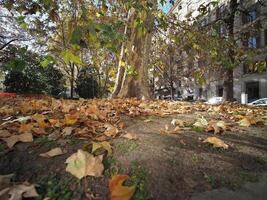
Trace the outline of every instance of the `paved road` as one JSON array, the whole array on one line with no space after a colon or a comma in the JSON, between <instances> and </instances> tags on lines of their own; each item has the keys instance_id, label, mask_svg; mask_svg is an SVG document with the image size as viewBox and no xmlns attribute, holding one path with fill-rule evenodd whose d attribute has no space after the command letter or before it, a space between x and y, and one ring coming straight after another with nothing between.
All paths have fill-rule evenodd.
<instances>
[{"instance_id":1,"label":"paved road","mask_svg":"<svg viewBox=\"0 0 267 200\"><path fill-rule=\"evenodd\" d=\"M197 194L193 195L192 199L190 200L267 200L267 173L260 178L259 182L255 183L249 183L245 184L242 188L236 191L234 191L224 188L207 192Z\"/></svg>"}]
</instances>

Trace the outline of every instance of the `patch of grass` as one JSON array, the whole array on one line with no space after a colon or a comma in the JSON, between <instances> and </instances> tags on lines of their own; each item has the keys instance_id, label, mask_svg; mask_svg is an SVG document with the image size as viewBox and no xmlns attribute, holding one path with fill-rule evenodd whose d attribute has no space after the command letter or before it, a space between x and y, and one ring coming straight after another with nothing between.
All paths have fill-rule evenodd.
<instances>
[{"instance_id":1,"label":"patch of grass","mask_svg":"<svg viewBox=\"0 0 267 200\"><path fill-rule=\"evenodd\" d=\"M74 182L72 181L74 180L67 180L62 183L61 184L58 177L54 176L55 177L50 177L43 179L39 185L40 187L37 188L38 192L41 195L34 200L42 200L46 198L56 200L71 200L73 195L73 193L70 189L70 183Z\"/></svg>"},{"instance_id":2,"label":"patch of grass","mask_svg":"<svg viewBox=\"0 0 267 200\"><path fill-rule=\"evenodd\" d=\"M255 162L261 165L265 165L266 163L265 159L263 157L259 156L258 156L255 158Z\"/></svg>"},{"instance_id":3,"label":"patch of grass","mask_svg":"<svg viewBox=\"0 0 267 200\"><path fill-rule=\"evenodd\" d=\"M81 141L78 139L74 137L70 139L69 142L70 145L76 145L80 143Z\"/></svg>"},{"instance_id":4,"label":"patch of grass","mask_svg":"<svg viewBox=\"0 0 267 200\"><path fill-rule=\"evenodd\" d=\"M124 155L125 154L127 154L133 151L138 147L138 143L137 142L133 140L130 140L126 142L122 142L117 145L116 150L120 153Z\"/></svg>"},{"instance_id":5,"label":"patch of grass","mask_svg":"<svg viewBox=\"0 0 267 200\"><path fill-rule=\"evenodd\" d=\"M49 147L53 147L56 143L57 142L52 139L47 137L47 136L43 136L38 138L35 140L35 144L36 143L39 145Z\"/></svg>"},{"instance_id":6,"label":"patch of grass","mask_svg":"<svg viewBox=\"0 0 267 200\"><path fill-rule=\"evenodd\" d=\"M213 189L215 189L217 186L217 181L215 177L211 175L205 175L206 180L210 185L212 188Z\"/></svg>"},{"instance_id":7,"label":"patch of grass","mask_svg":"<svg viewBox=\"0 0 267 200\"><path fill-rule=\"evenodd\" d=\"M176 159L169 159L169 162L171 166L177 166L178 162Z\"/></svg>"},{"instance_id":8,"label":"patch of grass","mask_svg":"<svg viewBox=\"0 0 267 200\"><path fill-rule=\"evenodd\" d=\"M194 126L193 125L192 130L198 133L203 133L204 132L204 128L200 127L196 127Z\"/></svg>"},{"instance_id":9,"label":"patch of grass","mask_svg":"<svg viewBox=\"0 0 267 200\"><path fill-rule=\"evenodd\" d=\"M0 152L3 152L5 148L4 144L1 144L0 142Z\"/></svg>"},{"instance_id":10,"label":"patch of grass","mask_svg":"<svg viewBox=\"0 0 267 200\"><path fill-rule=\"evenodd\" d=\"M254 182L258 181L257 175L252 173L249 173L245 171L241 171L239 174L240 177L243 182Z\"/></svg>"},{"instance_id":11,"label":"patch of grass","mask_svg":"<svg viewBox=\"0 0 267 200\"><path fill-rule=\"evenodd\" d=\"M199 159L198 155L194 153L192 156L192 161L194 162L198 162L199 160Z\"/></svg>"},{"instance_id":12,"label":"patch of grass","mask_svg":"<svg viewBox=\"0 0 267 200\"><path fill-rule=\"evenodd\" d=\"M133 198L135 200L147 200L148 198L148 193L145 186L146 183L147 171L144 167L142 167L137 161L133 161L131 165L131 169L130 176L131 174L131 179L136 187L136 191Z\"/></svg>"}]
</instances>

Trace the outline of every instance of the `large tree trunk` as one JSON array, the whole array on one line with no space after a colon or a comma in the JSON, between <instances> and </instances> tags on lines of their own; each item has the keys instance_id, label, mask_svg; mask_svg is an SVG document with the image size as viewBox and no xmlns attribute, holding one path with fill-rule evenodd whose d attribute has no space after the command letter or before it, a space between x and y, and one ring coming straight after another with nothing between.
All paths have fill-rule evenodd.
<instances>
[{"instance_id":1,"label":"large tree trunk","mask_svg":"<svg viewBox=\"0 0 267 200\"><path fill-rule=\"evenodd\" d=\"M226 66L226 71L225 75L226 75L224 80L223 87L223 97L224 101L233 101L234 99L234 81L233 70L233 66L232 66L228 68ZM235 38L234 31L235 15L238 10L238 5L239 5L237 0L231 0L230 2L229 11L229 15L226 19L225 21L227 29L228 29L228 35L231 40L234 41L234 36ZM228 49L230 61L234 64L235 60L234 55L235 57L232 47L228 47L231 49Z\"/></svg>"},{"instance_id":2,"label":"large tree trunk","mask_svg":"<svg viewBox=\"0 0 267 200\"><path fill-rule=\"evenodd\" d=\"M233 94L234 96L233 85L234 87L233 82L233 70L229 69L227 69L226 73L226 77L223 84L223 99L227 101L233 101L234 97Z\"/></svg>"},{"instance_id":3,"label":"large tree trunk","mask_svg":"<svg viewBox=\"0 0 267 200\"><path fill-rule=\"evenodd\" d=\"M152 13L152 9L149 9L141 15L144 21L146 30L145 32L140 34L137 27L135 27L135 21L140 15L137 11L132 8L129 12L128 24L127 31L129 37L126 44L127 52L122 52L120 66L118 73L116 85L112 97L126 98L129 97L136 97L140 99L151 99L151 92L149 87L148 76L148 68L152 37L152 34L154 22L154 18ZM126 68L134 73L129 74ZM154 5L156 6L156 1L154 1Z\"/></svg>"}]
</instances>

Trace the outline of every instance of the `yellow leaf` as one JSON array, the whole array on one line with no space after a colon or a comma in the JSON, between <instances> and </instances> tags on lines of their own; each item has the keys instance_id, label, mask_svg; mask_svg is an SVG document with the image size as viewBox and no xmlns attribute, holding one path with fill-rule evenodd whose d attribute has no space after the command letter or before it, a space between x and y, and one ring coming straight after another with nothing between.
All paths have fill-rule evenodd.
<instances>
[{"instance_id":1,"label":"yellow leaf","mask_svg":"<svg viewBox=\"0 0 267 200\"><path fill-rule=\"evenodd\" d=\"M246 118L244 118L238 122L239 126L247 127L251 126L251 123L248 118L244 117Z\"/></svg>"},{"instance_id":2,"label":"yellow leaf","mask_svg":"<svg viewBox=\"0 0 267 200\"><path fill-rule=\"evenodd\" d=\"M103 157L102 155L94 157L92 154L90 154L87 152L80 149L77 151L78 152L73 154L66 160L67 166L66 171L71 173L73 175L79 179L80 179L86 176L94 176L99 177L102 175L104 168L103 164L102 163Z\"/></svg>"},{"instance_id":3,"label":"yellow leaf","mask_svg":"<svg viewBox=\"0 0 267 200\"><path fill-rule=\"evenodd\" d=\"M64 154L61 148L58 147L58 148L51 149L51 150L45 153L40 154L41 157L44 157L49 158Z\"/></svg>"},{"instance_id":4,"label":"yellow leaf","mask_svg":"<svg viewBox=\"0 0 267 200\"><path fill-rule=\"evenodd\" d=\"M77 116L75 115L66 114L65 117L65 124L68 125L72 125L76 123L77 121Z\"/></svg>"},{"instance_id":5,"label":"yellow leaf","mask_svg":"<svg viewBox=\"0 0 267 200\"><path fill-rule=\"evenodd\" d=\"M197 120L193 125L193 126L203 128L207 127L208 123L206 119L203 117L199 118L197 118Z\"/></svg>"},{"instance_id":6,"label":"yellow leaf","mask_svg":"<svg viewBox=\"0 0 267 200\"><path fill-rule=\"evenodd\" d=\"M209 143L213 145L213 147L217 148L221 148L221 147L225 149L228 149L229 146L226 144L220 139L216 137L208 137L207 139L202 142L205 143Z\"/></svg>"},{"instance_id":7,"label":"yellow leaf","mask_svg":"<svg viewBox=\"0 0 267 200\"><path fill-rule=\"evenodd\" d=\"M33 141L33 137L31 133L30 132L26 132L26 133L18 135L14 135L10 137L1 139L4 140L7 144L8 147L11 148L18 142L31 142Z\"/></svg>"},{"instance_id":8,"label":"yellow leaf","mask_svg":"<svg viewBox=\"0 0 267 200\"><path fill-rule=\"evenodd\" d=\"M112 147L109 142L105 141L102 142L92 142L93 146L92 147L92 153L94 153L97 149L104 148L106 151L107 149L108 155L109 157L112 153Z\"/></svg>"},{"instance_id":9,"label":"yellow leaf","mask_svg":"<svg viewBox=\"0 0 267 200\"><path fill-rule=\"evenodd\" d=\"M118 134L119 130L115 127L109 124L105 124L106 132L105 130L104 134L109 137L114 137Z\"/></svg>"},{"instance_id":10,"label":"yellow leaf","mask_svg":"<svg viewBox=\"0 0 267 200\"><path fill-rule=\"evenodd\" d=\"M109 183L110 199L111 200L130 200L132 197L135 191L136 187L135 186L127 187L129 186L124 186L122 185L125 180L129 179L129 176L125 175L117 175L113 177L112 178Z\"/></svg>"}]
</instances>

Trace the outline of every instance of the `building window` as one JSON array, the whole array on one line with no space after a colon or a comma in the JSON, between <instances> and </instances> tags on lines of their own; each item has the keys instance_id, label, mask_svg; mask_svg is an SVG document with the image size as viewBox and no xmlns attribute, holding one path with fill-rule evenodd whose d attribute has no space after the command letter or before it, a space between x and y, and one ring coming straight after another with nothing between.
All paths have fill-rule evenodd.
<instances>
[{"instance_id":1,"label":"building window","mask_svg":"<svg viewBox=\"0 0 267 200\"><path fill-rule=\"evenodd\" d=\"M220 19L224 17L225 13L225 9L226 11L225 6L226 5L224 5L220 6L220 7L216 9L216 19Z\"/></svg>"},{"instance_id":2,"label":"building window","mask_svg":"<svg viewBox=\"0 0 267 200\"><path fill-rule=\"evenodd\" d=\"M259 98L260 94L259 96L259 81L254 81L256 82L248 82L245 84L246 88L246 94L248 94L248 101L250 102Z\"/></svg>"},{"instance_id":3,"label":"building window","mask_svg":"<svg viewBox=\"0 0 267 200\"><path fill-rule=\"evenodd\" d=\"M226 36L226 30L225 25L221 24L219 26L219 30L218 30L220 38L221 37Z\"/></svg>"},{"instance_id":4,"label":"building window","mask_svg":"<svg viewBox=\"0 0 267 200\"><path fill-rule=\"evenodd\" d=\"M257 18L258 18L259 14L258 4L255 4L255 5L250 8L249 8L247 12L243 12L242 15L242 21L244 25L248 23L254 22Z\"/></svg>"},{"instance_id":5,"label":"building window","mask_svg":"<svg viewBox=\"0 0 267 200\"><path fill-rule=\"evenodd\" d=\"M219 97L223 97L223 87L224 86L220 85L218 86L217 87L217 96Z\"/></svg>"},{"instance_id":6,"label":"building window","mask_svg":"<svg viewBox=\"0 0 267 200\"><path fill-rule=\"evenodd\" d=\"M243 40L243 45L244 47L253 48L259 48L261 46L260 43L260 35L248 35L244 37L246 38L244 39Z\"/></svg>"},{"instance_id":7,"label":"building window","mask_svg":"<svg viewBox=\"0 0 267 200\"><path fill-rule=\"evenodd\" d=\"M248 39L248 47L251 48L257 48L257 38L254 36L250 36Z\"/></svg>"}]
</instances>

